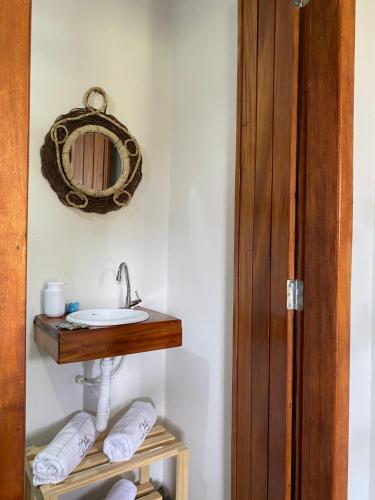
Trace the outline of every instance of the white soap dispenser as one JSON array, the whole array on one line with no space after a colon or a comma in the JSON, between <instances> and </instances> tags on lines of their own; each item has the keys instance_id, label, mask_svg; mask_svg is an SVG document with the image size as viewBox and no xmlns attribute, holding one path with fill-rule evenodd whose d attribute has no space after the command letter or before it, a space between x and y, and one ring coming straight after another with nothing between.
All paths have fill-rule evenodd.
<instances>
[{"instance_id":1,"label":"white soap dispenser","mask_svg":"<svg viewBox=\"0 0 375 500\"><path fill-rule=\"evenodd\" d=\"M44 291L44 304L45 314L49 317L62 317L65 313L65 305L64 286L64 282L48 282L46 287Z\"/></svg>"}]
</instances>

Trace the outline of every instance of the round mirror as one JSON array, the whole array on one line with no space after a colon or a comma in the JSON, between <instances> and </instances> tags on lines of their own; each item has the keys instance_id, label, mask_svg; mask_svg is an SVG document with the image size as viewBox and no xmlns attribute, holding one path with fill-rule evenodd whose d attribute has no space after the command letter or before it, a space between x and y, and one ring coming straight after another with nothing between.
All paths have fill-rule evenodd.
<instances>
[{"instance_id":1,"label":"round mirror","mask_svg":"<svg viewBox=\"0 0 375 500\"><path fill-rule=\"evenodd\" d=\"M68 206L91 212L102 214L128 206L142 178L142 157L139 145L126 126L113 116L106 113L107 98L103 89L96 87L88 90L84 97L85 108L75 108L68 113L57 118L46 136L41 152L43 174L57 194L61 202ZM90 94L95 92L103 96L103 105L99 110L88 104Z\"/></svg>"},{"instance_id":2,"label":"round mirror","mask_svg":"<svg viewBox=\"0 0 375 500\"><path fill-rule=\"evenodd\" d=\"M118 149L112 140L107 136L101 133L95 132L86 132L78 137L73 143L70 152L70 162L74 175L73 179L78 183L88 189L99 191L105 190L115 185L122 173L122 161Z\"/></svg>"}]
</instances>

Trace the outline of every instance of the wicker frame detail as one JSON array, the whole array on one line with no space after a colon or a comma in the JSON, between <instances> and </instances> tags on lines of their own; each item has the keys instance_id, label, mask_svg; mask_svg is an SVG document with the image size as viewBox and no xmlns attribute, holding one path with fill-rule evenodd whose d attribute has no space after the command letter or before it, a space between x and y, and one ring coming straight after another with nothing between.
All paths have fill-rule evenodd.
<instances>
[{"instance_id":1,"label":"wicker frame detail","mask_svg":"<svg viewBox=\"0 0 375 500\"><path fill-rule=\"evenodd\" d=\"M132 197L142 178L142 158L139 146L136 140L129 132L127 128L113 116L106 114L107 97L103 89L95 87L86 92L84 99L85 108L73 109L68 113L57 118L46 136L45 141L41 149L42 173L63 204L86 211L104 214L127 205L131 201ZM97 190L91 189L79 183L74 177L74 172L70 160L70 150L77 137L88 132L97 132L105 135L110 138L118 150L122 164L122 173L114 185L104 190ZM90 96L95 91L103 96L103 104L100 109L95 109L88 103Z\"/></svg>"}]
</instances>

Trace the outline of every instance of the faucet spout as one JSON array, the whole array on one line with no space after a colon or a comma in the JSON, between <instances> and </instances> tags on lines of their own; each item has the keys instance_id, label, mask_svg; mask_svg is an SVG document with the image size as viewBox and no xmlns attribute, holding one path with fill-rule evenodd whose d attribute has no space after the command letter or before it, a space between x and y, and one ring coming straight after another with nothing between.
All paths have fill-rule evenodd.
<instances>
[{"instance_id":1,"label":"faucet spout","mask_svg":"<svg viewBox=\"0 0 375 500\"><path fill-rule=\"evenodd\" d=\"M126 290L126 295L124 307L125 308L129 309L139 304L143 300L139 296L137 292L135 292L136 300L131 300L131 287L130 282L129 271L128 266L126 262L122 262L119 267L117 273L116 277L116 281L121 282L123 275L125 276Z\"/></svg>"}]
</instances>

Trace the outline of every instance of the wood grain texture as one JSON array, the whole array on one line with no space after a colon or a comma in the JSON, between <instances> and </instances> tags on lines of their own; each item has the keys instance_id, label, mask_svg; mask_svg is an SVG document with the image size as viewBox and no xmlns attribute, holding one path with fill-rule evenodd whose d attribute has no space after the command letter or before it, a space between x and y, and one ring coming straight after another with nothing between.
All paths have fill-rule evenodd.
<instances>
[{"instance_id":1,"label":"wood grain texture","mask_svg":"<svg viewBox=\"0 0 375 500\"><path fill-rule=\"evenodd\" d=\"M85 147L84 139L84 135L82 135L73 143L71 153L71 160L72 166L74 170L74 178L83 185L84 163L84 145Z\"/></svg>"},{"instance_id":2,"label":"wood grain texture","mask_svg":"<svg viewBox=\"0 0 375 500\"><path fill-rule=\"evenodd\" d=\"M270 321L269 432L268 493L268 500L291 499L292 444L293 348L293 329L295 313L286 309L286 283L289 278L298 277L295 273L295 242L297 131L298 85L298 65L299 11L293 7L290 0L276 0L274 92L273 145L272 213L271 236L271 290Z\"/></svg>"},{"instance_id":3,"label":"wood grain texture","mask_svg":"<svg viewBox=\"0 0 375 500\"><path fill-rule=\"evenodd\" d=\"M251 340L252 322L252 277L254 188L256 133L257 65L258 2L254 0L240 0L238 8L238 57L237 136L236 187L234 295L233 371L232 436L232 500L250 498L250 478L252 449L251 444L252 435L251 377L252 369L251 360L252 344Z\"/></svg>"},{"instance_id":4,"label":"wood grain texture","mask_svg":"<svg viewBox=\"0 0 375 500\"><path fill-rule=\"evenodd\" d=\"M302 411L303 403L303 366L304 314L302 312L296 315L294 327L293 358L293 421L292 444L292 455L294 459L292 471L292 498L300 499L300 477L302 452L301 447ZM295 275L301 279L304 279L304 258L305 254L304 237L304 229L306 217L306 170L305 172L307 146L305 142L300 139L305 136L307 119L306 110L301 105L303 100L302 93L305 92L304 75L299 70L299 92L298 115L298 124L297 155L298 161L296 189L296 256L295 263L296 271ZM300 62L304 51L304 45L305 41L300 37L299 49L300 55ZM304 65L300 63L300 69Z\"/></svg>"},{"instance_id":5,"label":"wood grain texture","mask_svg":"<svg viewBox=\"0 0 375 500\"><path fill-rule=\"evenodd\" d=\"M300 168L304 170L305 182L304 188L305 202L302 234L304 253L303 265L305 285L305 305L303 330L296 333L303 336L301 359L303 364L300 394L300 424L296 450L300 455L297 484L297 497L306 500L326 499L343 500L347 497L349 338L352 198L353 73L354 69L354 0L314 0L302 13L301 37L303 41L301 70L303 90L301 100L303 122L302 127Z\"/></svg>"},{"instance_id":6,"label":"wood grain texture","mask_svg":"<svg viewBox=\"0 0 375 500\"><path fill-rule=\"evenodd\" d=\"M108 157L106 157L104 152L105 144L109 139L103 135L95 133L94 136L94 141L93 164L93 189L101 190L108 187L106 183L103 183L104 173L108 171Z\"/></svg>"},{"instance_id":7,"label":"wood grain texture","mask_svg":"<svg viewBox=\"0 0 375 500\"><path fill-rule=\"evenodd\" d=\"M0 497L9 500L18 500L23 499L25 411L25 317L26 295L26 252L28 152L29 102L30 31L30 0L15 0L11 2L0 2L0 59L1 63L0 80L0 205L0 300L2 308L7 313L1 316L0 355L0 440L2 451L0 458Z\"/></svg>"},{"instance_id":8,"label":"wood grain texture","mask_svg":"<svg viewBox=\"0 0 375 500\"><path fill-rule=\"evenodd\" d=\"M271 290L271 258L273 147L274 90L275 46L275 11L276 1L258 2L258 25L257 102L255 184L253 223L253 254L252 258L253 276L253 294L252 343L252 382L251 386L252 402L251 423L252 427L251 458L251 499L266 499L268 494L269 415L270 353L270 312Z\"/></svg>"},{"instance_id":9,"label":"wood grain texture","mask_svg":"<svg viewBox=\"0 0 375 500\"><path fill-rule=\"evenodd\" d=\"M46 351L57 363L63 364L104 358L170 348L182 346L182 327L181 320L161 313L143 308L137 308L149 313L149 319L143 322L104 328L94 328L71 331L59 330L57 326L62 322L63 318L49 318L44 315L37 315L34 321L34 338L39 347Z\"/></svg>"},{"instance_id":10,"label":"wood grain texture","mask_svg":"<svg viewBox=\"0 0 375 500\"><path fill-rule=\"evenodd\" d=\"M285 499L290 495L291 480L292 372L292 315L286 311L286 282L294 269L294 244L296 144L298 62L297 53L298 15L286 0L263 2L255 0L242 0L239 7L238 110L236 190L236 225L234 325L232 477L232 500L255 499Z\"/></svg>"},{"instance_id":11,"label":"wood grain texture","mask_svg":"<svg viewBox=\"0 0 375 500\"><path fill-rule=\"evenodd\" d=\"M85 133L83 136L84 145L83 156L83 183L86 187L93 188L94 178L94 143L95 133Z\"/></svg>"}]
</instances>

